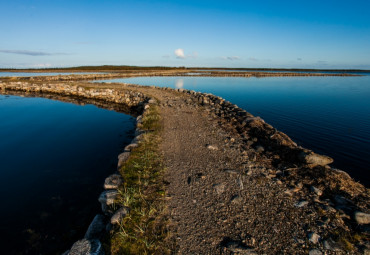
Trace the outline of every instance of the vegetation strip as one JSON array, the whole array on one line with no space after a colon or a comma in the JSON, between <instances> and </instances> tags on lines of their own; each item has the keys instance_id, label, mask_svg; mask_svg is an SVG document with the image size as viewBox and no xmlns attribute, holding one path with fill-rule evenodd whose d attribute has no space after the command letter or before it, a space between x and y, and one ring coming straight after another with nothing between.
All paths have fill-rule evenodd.
<instances>
[{"instance_id":1,"label":"vegetation strip","mask_svg":"<svg viewBox=\"0 0 370 255\"><path fill-rule=\"evenodd\" d=\"M129 208L129 213L119 223L112 232L111 245L111 254L165 254L169 252L162 246L167 235L166 225L164 198L165 193L163 179L164 168L162 162L162 158L158 150L158 145L160 141L160 117L158 107L153 105L143 114L142 121L137 127L144 131L140 138L139 146L131 151L130 157L119 170L124 179L124 183L119 190L119 195L115 205L122 207L123 206Z\"/></svg>"}]
</instances>

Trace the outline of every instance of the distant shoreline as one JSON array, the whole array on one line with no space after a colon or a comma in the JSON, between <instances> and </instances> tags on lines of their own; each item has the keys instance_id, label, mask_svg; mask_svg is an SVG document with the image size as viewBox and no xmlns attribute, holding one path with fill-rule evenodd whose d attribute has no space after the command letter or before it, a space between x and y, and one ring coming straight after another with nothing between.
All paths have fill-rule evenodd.
<instances>
[{"instance_id":1,"label":"distant shoreline","mask_svg":"<svg viewBox=\"0 0 370 255\"><path fill-rule=\"evenodd\" d=\"M116 72L139 71L146 71L150 70L157 71L161 70L192 71L200 70L204 71L208 70L223 71L221 70L230 71L230 70L237 71L271 71L294 72L329 72L352 73L365 73L370 72L370 70L356 69L321 69L281 68L241 68L207 67L176 67L154 66L127 66L123 65L121 66L106 65L102 66L79 66L75 67L55 68L26 68L22 69L14 68L0 68L0 72L60 72L64 71L73 72L95 72L112 71Z\"/></svg>"}]
</instances>

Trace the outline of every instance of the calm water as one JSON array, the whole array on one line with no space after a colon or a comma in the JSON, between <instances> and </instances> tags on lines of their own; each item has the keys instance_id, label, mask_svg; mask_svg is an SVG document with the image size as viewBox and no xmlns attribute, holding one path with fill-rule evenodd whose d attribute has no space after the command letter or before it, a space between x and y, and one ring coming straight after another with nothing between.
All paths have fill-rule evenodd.
<instances>
[{"instance_id":1,"label":"calm water","mask_svg":"<svg viewBox=\"0 0 370 255\"><path fill-rule=\"evenodd\" d=\"M18 72L0 72L0 77L23 77L40 76L48 76L65 75L69 75L74 74L78 75L87 74L97 74L95 73L76 73L78 72L72 73L62 73L58 72L40 73L36 73Z\"/></svg>"},{"instance_id":2,"label":"calm water","mask_svg":"<svg viewBox=\"0 0 370 255\"><path fill-rule=\"evenodd\" d=\"M144 85L152 85L176 88L181 88L210 93L220 96L236 104L240 107L257 116L261 116L265 121L287 134L300 145L313 150L318 153L328 155L334 158L333 166L347 171L357 180L370 187L370 76L362 76L360 77L275 77L265 78L177 77L144 77L124 79L105 80L109 82L123 82Z\"/></svg>"},{"instance_id":3,"label":"calm water","mask_svg":"<svg viewBox=\"0 0 370 255\"><path fill-rule=\"evenodd\" d=\"M100 212L100 206L97 200L105 178L116 170L117 156L124 146L129 143L133 136L134 124L134 119L128 115L98 108L92 105L80 106L68 103L39 98L28 98L0 95L0 194L1 198L0 227L1 254L56 254L65 251L75 241L82 238L95 214Z\"/></svg>"}]
</instances>

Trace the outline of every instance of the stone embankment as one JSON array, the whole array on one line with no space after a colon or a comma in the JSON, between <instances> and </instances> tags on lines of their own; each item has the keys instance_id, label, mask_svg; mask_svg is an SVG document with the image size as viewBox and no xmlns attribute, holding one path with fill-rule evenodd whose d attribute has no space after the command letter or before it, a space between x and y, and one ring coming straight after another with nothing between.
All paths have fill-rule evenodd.
<instances>
[{"instance_id":1,"label":"stone embankment","mask_svg":"<svg viewBox=\"0 0 370 255\"><path fill-rule=\"evenodd\" d=\"M30 82L20 81L15 82L8 82L4 83L0 82L0 93L5 94L25 93L31 96L34 95L59 99L65 98L67 100L78 103L81 99L85 103L91 102L95 104L103 106L110 105L114 108L114 104L122 106L133 112L142 112L144 103L150 99L142 93L129 90L117 90L106 88L91 88L78 86L65 83L51 83L35 84Z\"/></svg>"},{"instance_id":2,"label":"stone embankment","mask_svg":"<svg viewBox=\"0 0 370 255\"><path fill-rule=\"evenodd\" d=\"M93 103L104 107L116 109L123 109L110 104L120 104L125 109L130 109L127 113L134 114L144 114L151 104L155 104L155 100L151 99L140 92L129 90L115 90L111 89L87 88L65 84L36 84L25 82L14 82L0 83L0 94L35 96L40 96L65 101L80 103L82 99L84 103ZM63 255L76 255L85 254L104 255L104 250L101 241L107 231L109 232L115 224L119 224L123 218L127 215L130 209L126 207L116 208L115 201L119 193L118 189L124 181L118 171L107 177L103 185L105 190L99 197L98 200L101 204L103 214L96 215L89 226L85 234L84 238L74 243L70 250L66 251ZM119 170L122 164L129 159L130 155L132 149L137 147L144 131L140 127L142 119L142 115L138 115L135 133L136 136L129 145L124 148L124 152L118 155L118 161L117 170ZM72 100L77 97L80 100Z\"/></svg>"},{"instance_id":3,"label":"stone embankment","mask_svg":"<svg viewBox=\"0 0 370 255\"><path fill-rule=\"evenodd\" d=\"M242 77L246 78L255 77L297 77L338 76L359 76L359 75L344 73L309 73L287 72L234 72L212 71L199 71L177 70L175 71L171 70L169 71L148 71L142 72L106 73L79 74L77 73L69 75L60 75L40 76L27 77L9 78L1 78L5 81L14 79L33 82L44 81L73 81L96 80L110 79L123 78L138 77L161 76L188 76L211 77Z\"/></svg>"},{"instance_id":4,"label":"stone embankment","mask_svg":"<svg viewBox=\"0 0 370 255\"><path fill-rule=\"evenodd\" d=\"M145 110L157 102L153 98L158 98L165 124L164 134L167 139L171 138L180 140L165 141L164 153L166 166L169 170L169 192L172 196L168 202L172 221L176 223L169 229L174 232L175 251L179 253L246 254L268 253L323 254L369 254L370 198L369 190L355 181L346 173L327 165L334 161L329 157L317 154L296 144L287 135L235 105L217 96L181 89L176 89L108 84L103 85L113 88L99 88L102 84L80 86L64 83L37 84L23 81L0 83L0 94L17 91L42 94L48 93L101 100L114 103L123 104L140 109L139 114L145 114ZM103 254L102 247L99 238L116 224L131 211L128 207L114 208L114 201L120 191L116 190L124 181L117 172L105 179L104 186L105 190L99 198L104 213L95 217L83 239L75 243L67 254ZM139 145L141 131L139 127L136 131L137 136L118 158L118 167L127 160L132 149ZM141 116L136 120L140 128ZM195 124L199 130L190 130ZM197 168L200 172L192 172Z\"/></svg>"},{"instance_id":5,"label":"stone embankment","mask_svg":"<svg viewBox=\"0 0 370 255\"><path fill-rule=\"evenodd\" d=\"M77 255L84 254L103 255L105 254L101 239L104 238L105 234L113 229L114 225L119 225L124 217L128 215L130 211L130 208L125 206L117 207L116 201L120 193L120 189L124 181L119 171L124 162L128 160L131 154L131 150L139 146L139 143L142 139L142 135L145 131L140 128L140 124L142 123L142 115L138 115L136 122L137 127L135 131L136 137L131 142L131 143L124 148L124 152L118 155L117 171L106 178L103 186L105 190L99 196L98 201L100 202L103 214L97 214L89 226L83 239L79 240L72 245L71 249L65 252L64 255ZM151 99L146 103L144 105L144 109L142 113L144 116L148 108L156 101Z\"/></svg>"}]
</instances>

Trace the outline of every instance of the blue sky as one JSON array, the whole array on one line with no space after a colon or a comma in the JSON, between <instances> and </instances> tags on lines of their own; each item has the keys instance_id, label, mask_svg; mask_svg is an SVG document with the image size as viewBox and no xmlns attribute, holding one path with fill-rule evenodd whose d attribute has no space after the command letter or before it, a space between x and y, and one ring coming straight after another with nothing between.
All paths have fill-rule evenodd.
<instances>
[{"instance_id":1,"label":"blue sky","mask_svg":"<svg viewBox=\"0 0 370 255\"><path fill-rule=\"evenodd\" d=\"M315 1L269 1L199 1L136 1L90 0L86 1L72 0L0 0L0 67L58 67L84 65L95 65L186 66L230 67L309 68L349 68L370 69L370 0L355 1L327 0Z\"/></svg>"}]
</instances>

